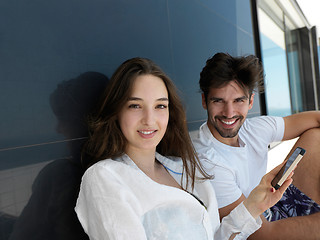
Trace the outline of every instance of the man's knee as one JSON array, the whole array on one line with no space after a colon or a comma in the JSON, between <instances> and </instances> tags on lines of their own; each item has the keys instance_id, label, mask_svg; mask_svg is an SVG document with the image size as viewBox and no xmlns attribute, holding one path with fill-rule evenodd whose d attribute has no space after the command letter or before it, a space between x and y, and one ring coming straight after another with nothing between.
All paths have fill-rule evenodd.
<instances>
[{"instance_id":1,"label":"man's knee","mask_svg":"<svg viewBox=\"0 0 320 240\"><path fill-rule=\"evenodd\" d=\"M305 149L306 151L306 155L305 153L304 158L302 161L299 165L305 165L309 168L313 166L311 165L318 166L316 169L319 175L320 175L319 169L320 167L320 159L319 161L320 155L320 128L314 128L309 130L308 130L302 134L294 146L291 151L292 151L297 147L301 147ZM310 168L309 171L313 171Z\"/></svg>"},{"instance_id":2,"label":"man's knee","mask_svg":"<svg viewBox=\"0 0 320 240\"><path fill-rule=\"evenodd\" d=\"M320 141L320 128L313 128L311 129L310 129L306 131L301 135L299 141L302 137L302 139L306 139L311 140L314 142L316 141Z\"/></svg>"},{"instance_id":3,"label":"man's knee","mask_svg":"<svg viewBox=\"0 0 320 240\"><path fill-rule=\"evenodd\" d=\"M295 145L295 147L298 146L306 149L306 151L310 153L316 151L316 152L320 152L320 146L319 148L320 138L320 128L314 128L306 131L301 135Z\"/></svg>"},{"instance_id":4,"label":"man's knee","mask_svg":"<svg viewBox=\"0 0 320 240\"><path fill-rule=\"evenodd\" d=\"M301 161L295 170L295 173L293 177L293 184L297 187L308 196L316 202L320 204L320 193L318 189L320 189L320 144L320 128L315 128L307 131L302 134L294 146L292 151L297 147L301 147L306 149L306 153Z\"/></svg>"}]
</instances>

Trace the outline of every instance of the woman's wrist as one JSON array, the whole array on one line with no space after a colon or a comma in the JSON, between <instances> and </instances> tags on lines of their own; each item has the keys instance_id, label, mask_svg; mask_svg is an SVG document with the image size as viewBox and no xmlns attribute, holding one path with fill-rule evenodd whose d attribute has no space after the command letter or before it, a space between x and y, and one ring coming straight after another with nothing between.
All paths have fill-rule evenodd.
<instances>
[{"instance_id":1,"label":"woman's wrist","mask_svg":"<svg viewBox=\"0 0 320 240\"><path fill-rule=\"evenodd\" d=\"M256 219L264 212L260 210L257 206L257 204L251 201L248 198L244 200L243 203L246 208L250 214L251 214L254 219Z\"/></svg>"}]
</instances>

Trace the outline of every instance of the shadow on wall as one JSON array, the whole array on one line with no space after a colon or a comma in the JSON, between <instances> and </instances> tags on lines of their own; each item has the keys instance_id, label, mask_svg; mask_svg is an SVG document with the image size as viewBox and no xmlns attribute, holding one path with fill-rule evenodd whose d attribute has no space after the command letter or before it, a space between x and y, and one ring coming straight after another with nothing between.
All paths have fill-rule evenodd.
<instances>
[{"instance_id":1,"label":"shadow on wall","mask_svg":"<svg viewBox=\"0 0 320 240\"><path fill-rule=\"evenodd\" d=\"M68 145L70 152L70 157L53 161L44 167L37 176L32 186L32 195L15 224L9 240L26 239L40 240L63 239L75 239L79 240L88 238L84 232L78 220L74 210L78 194L82 176L85 170L81 164L81 148L83 143L88 135L86 120L86 116L93 111L108 81L107 77L100 73L94 72L86 72L76 78L60 83L57 88L50 96L50 104L54 113L58 119L57 131L65 136L68 141Z\"/></svg>"}]
</instances>

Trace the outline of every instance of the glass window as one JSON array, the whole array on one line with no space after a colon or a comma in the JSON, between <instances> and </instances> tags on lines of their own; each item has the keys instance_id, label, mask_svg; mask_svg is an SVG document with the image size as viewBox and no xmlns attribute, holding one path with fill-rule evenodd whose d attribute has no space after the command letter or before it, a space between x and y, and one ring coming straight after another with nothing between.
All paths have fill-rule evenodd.
<instances>
[{"instance_id":1,"label":"glass window","mask_svg":"<svg viewBox=\"0 0 320 240\"><path fill-rule=\"evenodd\" d=\"M260 39L262 60L266 76L265 77L265 85L266 107L268 115L279 116L286 116L291 114L291 106L288 73L286 52L285 43L285 33L282 26L280 26L267 15L260 7L258 10L259 27L260 31Z\"/></svg>"},{"instance_id":2,"label":"glass window","mask_svg":"<svg viewBox=\"0 0 320 240\"><path fill-rule=\"evenodd\" d=\"M319 97L320 88L317 83L319 76L316 42L316 35L315 28L308 23L300 9L293 1L287 0L257 0L257 7L258 24L260 40L260 52L265 72L265 106L267 115L286 116L291 114L309 110L317 110L320 103Z\"/></svg>"},{"instance_id":3,"label":"glass window","mask_svg":"<svg viewBox=\"0 0 320 240\"><path fill-rule=\"evenodd\" d=\"M292 25L290 20L286 17L285 16L286 30L286 35L287 57L288 61L289 79L290 91L291 97L292 111L293 113L297 113L303 111L303 106L302 89L300 76L299 51L297 44L298 38L297 31L289 27L288 26Z\"/></svg>"}]
</instances>

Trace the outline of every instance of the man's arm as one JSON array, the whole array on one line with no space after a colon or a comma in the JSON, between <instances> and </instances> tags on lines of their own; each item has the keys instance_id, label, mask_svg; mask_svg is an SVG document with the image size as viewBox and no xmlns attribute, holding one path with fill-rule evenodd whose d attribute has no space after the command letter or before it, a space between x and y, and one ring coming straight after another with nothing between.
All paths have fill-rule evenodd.
<instances>
[{"instance_id":1,"label":"man's arm","mask_svg":"<svg viewBox=\"0 0 320 240\"><path fill-rule=\"evenodd\" d=\"M284 133L283 140L287 140L295 138L299 136L304 132L310 129L320 127L320 111L305 111L307 112L303 112L284 117L285 128Z\"/></svg>"},{"instance_id":2,"label":"man's arm","mask_svg":"<svg viewBox=\"0 0 320 240\"><path fill-rule=\"evenodd\" d=\"M268 222L262 214L261 218L263 223L260 229L259 229L248 238L251 240L271 240L283 239L298 240L305 239L303 240L314 239L320 239L320 212L307 216L292 217L272 222ZM220 220L227 215L237 206L244 200L246 196L242 195L238 200L227 206L219 209Z\"/></svg>"},{"instance_id":3,"label":"man's arm","mask_svg":"<svg viewBox=\"0 0 320 240\"><path fill-rule=\"evenodd\" d=\"M304 240L313 239L320 239L320 212L311 215L305 216L292 217L271 222L269 222L263 217L261 217L263 223L261 228L259 229L248 238L251 240L263 240L270 239L274 240L281 239L299 240L304 239Z\"/></svg>"},{"instance_id":4,"label":"man's arm","mask_svg":"<svg viewBox=\"0 0 320 240\"><path fill-rule=\"evenodd\" d=\"M219 209L220 222L222 219L222 218L230 214L230 212L242 202L246 199L244 195L242 194L239 199L232 203L224 207Z\"/></svg>"}]
</instances>

